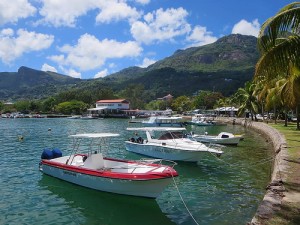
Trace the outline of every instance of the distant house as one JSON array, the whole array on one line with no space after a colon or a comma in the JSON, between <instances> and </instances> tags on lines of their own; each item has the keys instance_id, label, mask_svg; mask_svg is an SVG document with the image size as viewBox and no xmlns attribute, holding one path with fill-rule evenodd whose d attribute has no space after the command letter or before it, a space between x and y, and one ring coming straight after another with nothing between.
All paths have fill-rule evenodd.
<instances>
[{"instance_id":1,"label":"distant house","mask_svg":"<svg viewBox=\"0 0 300 225\"><path fill-rule=\"evenodd\" d=\"M238 108L233 107L235 106L232 106L228 107L222 107L214 109L215 113L219 116L228 116L233 117L237 115L238 109Z\"/></svg>"},{"instance_id":2,"label":"distant house","mask_svg":"<svg viewBox=\"0 0 300 225\"><path fill-rule=\"evenodd\" d=\"M130 106L130 102L128 100L124 99L113 99L111 100L99 100L96 102L96 106L97 107L88 109L88 114L96 117L99 116L99 117L104 116L122 117L124 114L123 110L129 110Z\"/></svg>"},{"instance_id":3,"label":"distant house","mask_svg":"<svg viewBox=\"0 0 300 225\"><path fill-rule=\"evenodd\" d=\"M169 101L173 99L173 96L170 94L167 95L161 98L158 98L158 100L160 100Z\"/></svg>"}]
</instances>

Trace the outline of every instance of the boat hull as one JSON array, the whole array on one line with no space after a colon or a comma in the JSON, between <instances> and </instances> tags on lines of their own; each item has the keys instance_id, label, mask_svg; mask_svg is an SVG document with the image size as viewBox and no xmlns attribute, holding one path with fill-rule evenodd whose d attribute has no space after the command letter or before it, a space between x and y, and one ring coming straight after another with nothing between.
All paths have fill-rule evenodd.
<instances>
[{"instance_id":1,"label":"boat hull","mask_svg":"<svg viewBox=\"0 0 300 225\"><path fill-rule=\"evenodd\" d=\"M149 123L145 122L147 123L143 123L142 122L143 126L150 127L184 127L184 123Z\"/></svg>"},{"instance_id":2,"label":"boat hull","mask_svg":"<svg viewBox=\"0 0 300 225\"><path fill-rule=\"evenodd\" d=\"M192 138L200 142L207 143L219 144L226 145L237 145L239 143L240 139L239 137L229 138L217 138L201 137L194 137Z\"/></svg>"},{"instance_id":3,"label":"boat hull","mask_svg":"<svg viewBox=\"0 0 300 225\"><path fill-rule=\"evenodd\" d=\"M147 156L154 158L157 158L175 161L197 162L203 158L205 154L209 154L209 152L207 151L188 150L184 150L173 148L166 147L162 145L151 145L134 143L126 140L125 144L126 150L132 152Z\"/></svg>"},{"instance_id":4,"label":"boat hull","mask_svg":"<svg viewBox=\"0 0 300 225\"><path fill-rule=\"evenodd\" d=\"M212 123L208 123L196 122L189 122L187 123L191 125L202 126L213 126L216 124Z\"/></svg>"},{"instance_id":5,"label":"boat hull","mask_svg":"<svg viewBox=\"0 0 300 225\"><path fill-rule=\"evenodd\" d=\"M172 182L172 177L166 178L146 180L120 179L91 175L77 171L77 172L70 170L65 169L50 165L42 164L40 169L43 173L60 179L65 181L89 188L101 191L114 193L126 195L137 196L151 198L155 198L159 196L161 192L165 189L168 184Z\"/></svg>"}]
</instances>

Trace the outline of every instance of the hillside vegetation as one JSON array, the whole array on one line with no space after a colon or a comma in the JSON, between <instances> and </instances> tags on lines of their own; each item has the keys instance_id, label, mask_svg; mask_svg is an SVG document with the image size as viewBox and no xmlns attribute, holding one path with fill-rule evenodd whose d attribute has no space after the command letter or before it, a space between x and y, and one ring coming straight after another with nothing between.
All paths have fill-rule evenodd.
<instances>
[{"instance_id":1,"label":"hillside vegetation","mask_svg":"<svg viewBox=\"0 0 300 225\"><path fill-rule=\"evenodd\" d=\"M252 79L255 65L258 59L258 52L256 48L256 38L252 36L247 36L235 34L221 38L214 43L205 46L188 48L184 50L178 50L171 56L157 62L146 68L130 67L108 76L104 78L100 78L91 80L82 80L51 72L40 71L21 66L18 72L4 72L0 73L0 99L4 100L11 99L39 99L57 94L62 91L74 89L78 91L89 91L92 93L100 90L109 88L117 93L125 89L130 85L143 85L145 94L145 101L150 101L156 98L170 93L174 96L187 95L191 95L199 90L220 91L224 96L228 96L234 93L239 87L243 87L245 82Z\"/></svg>"}]
</instances>

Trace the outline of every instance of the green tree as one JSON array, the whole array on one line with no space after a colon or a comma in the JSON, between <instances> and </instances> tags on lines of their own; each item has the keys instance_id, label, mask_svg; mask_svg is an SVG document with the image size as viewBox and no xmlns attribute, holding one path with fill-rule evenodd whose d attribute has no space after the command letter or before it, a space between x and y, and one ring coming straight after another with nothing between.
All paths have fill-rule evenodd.
<instances>
[{"instance_id":1,"label":"green tree","mask_svg":"<svg viewBox=\"0 0 300 225\"><path fill-rule=\"evenodd\" d=\"M50 97L48 98L42 102L42 107L41 105L42 111L47 112L53 112L54 110L54 106L56 105L57 101L54 97Z\"/></svg>"},{"instance_id":2,"label":"green tree","mask_svg":"<svg viewBox=\"0 0 300 225\"><path fill-rule=\"evenodd\" d=\"M144 87L142 84L131 84L124 90L119 94L125 98L130 101L130 107L133 109L139 109L144 108L144 103L143 99Z\"/></svg>"},{"instance_id":3,"label":"green tree","mask_svg":"<svg viewBox=\"0 0 300 225\"><path fill-rule=\"evenodd\" d=\"M154 100L145 105L145 109L150 110L164 110L166 109L166 105L165 101L161 100Z\"/></svg>"},{"instance_id":4,"label":"green tree","mask_svg":"<svg viewBox=\"0 0 300 225\"><path fill-rule=\"evenodd\" d=\"M258 46L261 53L261 57L256 66L255 79L260 81L269 82L274 79L278 79L286 78L286 83L281 90L282 90L283 101L285 105L293 109L298 108L300 101L300 45L300 2L294 2L284 7L274 16L270 18L262 25L258 39ZM297 127L299 130L299 113L297 116Z\"/></svg>"},{"instance_id":5,"label":"green tree","mask_svg":"<svg viewBox=\"0 0 300 225\"><path fill-rule=\"evenodd\" d=\"M190 111L192 108L192 102L190 98L186 96L180 96L173 100L171 107L172 105L172 110L180 112L180 113L186 111Z\"/></svg>"},{"instance_id":6,"label":"green tree","mask_svg":"<svg viewBox=\"0 0 300 225\"><path fill-rule=\"evenodd\" d=\"M279 109L283 107L281 99L281 91L284 80L278 80L280 81L276 81L276 82L273 86L275 87L270 88L267 90L266 99L266 109L269 110L273 109L274 115L274 119L276 124L277 115L276 114L277 109Z\"/></svg>"},{"instance_id":7,"label":"green tree","mask_svg":"<svg viewBox=\"0 0 300 225\"><path fill-rule=\"evenodd\" d=\"M194 108L199 108L212 109L219 99L223 98L223 96L221 93L217 92L204 91L200 91L198 95L194 98L193 103Z\"/></svg>"},{"instance_id":8,"label":"green tree","mask_svg":"<svg viewBox=\"0 0 300 225\"><path fill-rule=\"evenodd\" d=\"M254 95L254 91L256 86L254 83L250 82L246 82L244 88L239 88L237 92L236 93L234 98L241 104L238 110L238 114L239 116L245 113L248 109L251 114L252 121L254 119L253 115L257 116L256 115L258 111L258 103L256 95Z\"/></svg>"},{"instance_id":9,"label":"green tree","mask_svg":"<svg viewBox=\"0 0 300 225\"><path fill-rule=\"evenodd\" d=\"M26 100L22 100L18 101L15 103L14 104L15 109L19 112L29 111L30 109L30 101Z\"/></svg>"},{"instance_id":10,"label":"green tree","mask_svg":"<svg viewBox=\"0 0 300 225\"><path fill-rule=\"evenodd\" d=\"M67 102L63 102L58 104L56 107L57 112L59 112L65 114L81 114L85 111L87 110L87 104L81 101L73 100L74 101Z\"/></svg>"}]
</instances>

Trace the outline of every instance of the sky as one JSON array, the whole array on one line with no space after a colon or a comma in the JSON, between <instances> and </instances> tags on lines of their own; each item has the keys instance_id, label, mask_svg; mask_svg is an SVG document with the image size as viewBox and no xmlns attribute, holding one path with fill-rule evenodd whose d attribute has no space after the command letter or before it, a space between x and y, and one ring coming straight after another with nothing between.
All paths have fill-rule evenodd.
<instances>
[{"instance_id":1,"label":"sky","mask_svg":"<svg viewBox=\"0 0 300 225\"><path fill-rule=\"evenodd\" d=\"M273 16L283 7L294 1L277 0L128 0L0 0L0 72L17 72L19 67L24 66L43 71L51 71L81 79L92 79L106 76L132 66L146 67L173 54L176 50L209 44L224 36L236 33L257 36L261 25L269 18Z\"/></svg>"}]
</instances>

